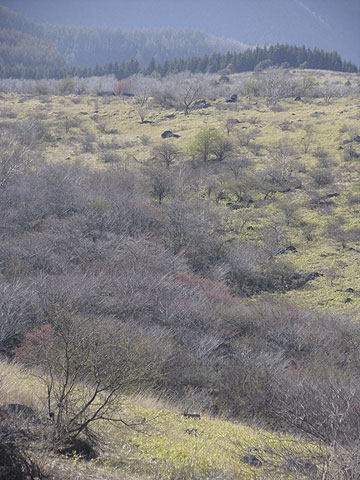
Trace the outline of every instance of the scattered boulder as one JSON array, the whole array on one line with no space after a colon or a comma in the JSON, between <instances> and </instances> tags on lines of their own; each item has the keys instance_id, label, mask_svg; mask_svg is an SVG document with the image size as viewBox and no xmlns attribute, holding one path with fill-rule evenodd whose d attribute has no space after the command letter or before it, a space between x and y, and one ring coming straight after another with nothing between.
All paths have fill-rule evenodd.
<instances>
[{"instance_id":1,"label":"scattered boulder","mask_svg":"<svg viewBox=\"0 0 360 480\"><path fill-rule=\"evenodd\" d=\"M228 201L227 206L230 210L237 210L241 208L241 206L237 204L231 203L233 202L229 202Z\"/></svg>"},{"instance_id":2,"label":"scattered boulder","mask_svg":"<svg viewBox=\"0 0 360 480\"><path fill-rule=\"evenodd\" d=\"M174 134L172 131L168 130L167 130L165 131L161 134L161 136L163 139L168 138L178 138L181 136L177 134Z\"/></svg>"},{"instance_id":3,"label":"scattered boulder","mask_svg":"<svg viewBox=\"0 0 360 480\"><path fill-rule=\"evenodd\" d=\"M237 102L238 98L237 94L232 94L229 99L226 100L227 103L233 103Z\"/></svg>"},{"instance_id":4,"label":"scattered boulder","mask_svg":"<svg viewBox=\"0 0 360 480\"><path fill-rule=\"evenodd\" d=\"M69 438L63 447L59 449L59 453L70 457L75 456L79 456L87 460L91 460L96 458L97 454L92 445L87 441L83 439L79 438Z\"/></svg>"},{"instance_id":5,"label":"scattered boulder","mask_svg":"<svg viewBox=\"0 0 360 480\"><path fill-rule=\"evenodd\" d=\"M122 96L129 97L133 97L136 95L131 93L125 92L124 93L123 91Z\"/></svg>"},{"instance_id":6,"label":"scattered boulder","mask_svg":"<svg viewBox=\"0 0 360 480\"><path fill-rule=\"evenodd\" d=\"M360 143L360 135L356 135L353 139L354 142Z\"/></svg>"},{"instance_id":7,"label":"scattered boulder","mask_svg":"<svg viewBox=\"0 0 360 480\"><path fill-rule=\"evenodd\" d=\"M355 290L352 288L350 287L345 290L345 291L349 293L354 293Z\"/></svg>"},{"instance_id":8,"label":"scattered boulder","mask_svg":"<svg viewBox=\"0 0 360 480\"><path fill-rule=\"evenodd\" d=\"M294 99L294 101L301 101L301 97L300 96L296 96Z\"/></svg>"},{"instance_id":9,"label":"scattered boulder","mask_svg":"<svg viewBox=\"0 0 360 480\"><path fill-rule=\"evenodd\" d=\"M195 413L187 413L186 411L183 415L184 417L189 418L195 418L199 419L201 418L201 414Z\"/></svg>"},{"instance_id":10,"label":"scattered boulder","mask_svg":"<svg viewBox=\"0 0 360 480\"><path fill-rule=\"evenodd\" d=\"M254 231L254 227L252 226L248 226L247 229L247 231Z\"/></svg>"},{"instance_id":11,"label":"scattered boulder","mask_svg":"<svg viewBox=\"0 0 360 480\"><path fill-rule=\"evenodd\" d=\"M199 100L195 102L194 103L195 106L205 105L207 103L205 99L201 99L203 100Z\"/></svg>"},{"instance_id":12,"label":"scattered boulder","mask_svg":"<svg viewBox=\"0 0 360 480\"><path fill-rule=\"evenodd\" d=\"M166 115L165 118L170 119L174 119L175 118L175 114L168 114L170 115Z\"/></svg>"},{"instance_id":13,"label":"scattered boulder","mask_svg":"<svg viewBox=\"0 0 360 480\"><path fill-rule=\"evenodd\" d=\"M237 119L236 119L231 118L227 119L226 123L229 125L235 125L240 123L241 122Z\"/></svg>"},{"instance_id":14,"label":"scattered boulder","mask_svg":"<svg viewBox=\"0 0 360 480\"><path fill-rule=\"evenodd\" d=\"M185 432L186 433L190 435L197 435L198 433L198 429L194 428L192 429L186 429Z\"/></svg>"},{"instance_id":15,"label":"scattered boulder","mask_svg":"<svg viewBox=\"0 0 360 480\"><path fill-rule=\"evenodd\" d=\"M31 407L21 404L7 404L2 406L2 408L8 412L11 415L21 416L23 418L29 419L33 420L37 418L37 416L35 412Z\"/></svg>"},{"instance_id":16,"label":"scattered boulder","mask_svg":"<svg viewBox=\"0 0 360 480\"><path fill-rule=\"evenodd\" d=\"M276 253L279 254L286 254L288 252L296 253L297 251L296 247L292 246L294 245L290 245L286 247L282 247L278 249Z\"/></svg>"},{"instance_id":17,"label":"scattered boulder","mask_svg":"<svg viewBox=\"0 0 360 480\"><path fill-rule=\"evenodd\" d=\"M193 110L204 109L208 108L212 105L209 103L204 103L206 104L194 105L193 105L191 109Z\"/></svg>"},{"instance_id":18,"label":"scattered boulder","mask_svg":"<svg viewBox=\"0 0 360 480\"><path fill-rule=\"evenodd\" d=\"M100 91L102 92L98 92L97 95L102 97L107 96L115 96L115 93L112 91Z\"/></svg>"},{"instance_id":19,"label":"scattered boulder","mask_svg":"<svg viewBox=\"0 0 360 480\"><path fill-rule=\"evenodd\" d=\"M316 465L312 462L308 460L299 459L297 458L292 458L294 459L289 459L284 462L282 466L285 470L299 473L304 474L309 474L316 475L317 473L317 469Z\"/></svg>"},{"instance_id":20,"label":"scattered boulder","mask_svg":"<svg viewBox=\"0 0 360 480\"><path fill-rule=\"evenodd\" d=\"M88 112L82 111L78 113L82 114L80 115L88 115Z\"/></svg>"},{"instance_id":21,"label":"scattered boulder","mask_svg":"<svg viewBox=\"0 0 360 480\"><path fill-rule=\"evenodd\" d=\"M344 303L348 303L352 302L352 299L349 297L345 299Z\"/></svg>"},{"instance_id":22,"label":"scattered boulder","mask_svg":"<svg viewBox=\"0 0 360 480\"><path fill-rule=\"evenodd\" d=\"M241 460L245 463L251 466L256 467L261 467L263 464L263 462L258 458L254 455L249 453L244 456L243 456Z\"/></svg>"},{"instance_id":23,"label":"scattered boulder","mask_svg":"<svg viewBox=\"0 0 360 480\"><path fill-rule=\"evenodd\" d=\"M307 274L306 274L304 278L304 282L306 283L322 276L324 275L317 272L311 272Z\"/></svg>"},{"instance_id":24,"label":"scattered boulder","mask_svg":"<svg viewBox=\"0 0 360 480\"><path fill-rule=\"evenodd\" d=\"M15 418L19 418L22 420L27 420L35 424L40 422L39 418L36 412L32 408L27 406L20 403L9 403L6 405L2 405L1 410L2 412L6 413L11 417Z\"/></svg>"}]
</instances>

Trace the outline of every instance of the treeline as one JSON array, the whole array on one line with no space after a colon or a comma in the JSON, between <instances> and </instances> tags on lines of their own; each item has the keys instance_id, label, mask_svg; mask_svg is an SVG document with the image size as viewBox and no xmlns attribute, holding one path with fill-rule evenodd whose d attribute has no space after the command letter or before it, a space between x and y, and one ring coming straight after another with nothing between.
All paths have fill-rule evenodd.
<instances>
[{"instance_id":1,"label":"treeline","mask_svg":"<svg viewBox=\"0 0 360 480\"><path fill-rule=\"evenodd\" d=\"M147 73L157 72L163 75L180 71L188 70L194 73L215 73L225 69L228 73L238 73L247 71L260 70L264 69L270 66L279 66L295 68L320 69L336 71L353 72L358 72L357 66L349 62L344 61L337 52L325 52L324 50L307 48L304 46L299 47L292 45L277 44L277 45L266 47L257 47L253 49L248 49L244 52L228 52L225 54L219 54L207 55L200 57L192 57L184 60L176 58L172 60L166 60L164 63L157 65L152 60L145 71Z\"/></svg>"},{"instance_id":2,"label":"treeline","mask_svg":"<svg viewBox=\"0 0 360 480\"><path fill-rule=\"evenodd\" d=\"M76 76L81 78L95 76L115 75L118 80L139 73L164 77L169 74L187 71L194 73L236 73L261 70L271 66L280 66L288 68L320 69L352 73L358 71L358 67L350 62L342 60L338 52L327 52L317 49L279 44L271 47L258 47L241 52L227 52L226 54L216 53L209 55L190 57L186 59L176 58L159 63L153 58L146 67L142 68L140 62L134 58L129 61L109 62L102 66L96 65L92 67L60 66L41 66L27 67L23 65L7 66L0 66L0 78L25 78L30 79L53 78L58 79L67 76Z\"/></svg>"}]
</instances>

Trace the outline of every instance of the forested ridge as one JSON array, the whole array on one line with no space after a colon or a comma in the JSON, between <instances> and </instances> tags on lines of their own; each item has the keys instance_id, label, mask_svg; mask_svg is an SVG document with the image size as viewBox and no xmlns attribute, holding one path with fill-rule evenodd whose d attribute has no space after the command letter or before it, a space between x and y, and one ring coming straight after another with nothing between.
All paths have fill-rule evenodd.
<instances>
[{"instance_id":1,"label":"forested ridge","mask_svg":"<svg viewBox=\"0 0 360 480\"><path fill-rule=\"evenodd\" d=\"M22 15L17 14L6 8L0 6L0 28L15 30L50 41L65 58L68 64L81 67L93 67L97 63L102 65L108 61L118 61L135 59L142 66L146 66L153 56L157 62L161 62L168 58L178 57L182 58L194 55L202 55L214 52L220 52L244 50L246 46L237 41L215 37L193 29L171 29L167 28L135 30L128 31L121 29L114 29L98 27L94 28L59 25L43 25L33 22Z\"/></svg>"},{"instance_id":2,"label":"forested ridge","mask_svg":"<svg viewBox=\"0 0 360 480\"><path fill-rule=\"evenodd\" d=\"M177 30L167 29L126 31L118 29L94 28L63 26L40 25L8 10L0 7L0 26L3 30L2 35L3 44L0 59L0 78L26 78L30 79L49 78L63 78L67 75L85 77L113 74L119 79L138 73L164 75L186 71L197 73L214 72L236 73L274 66L331 70L335 71L356 72L357 66L348 61L343 61L338 52L326 52L320 49L311 49L304 46L280 45L249 48L239 42L215 37L191 29ZM18 43L14 43L15 36L14 29L28 36L15 35ZM29 54L30 44L33 53Z\"/></svg>"}]
</instances>

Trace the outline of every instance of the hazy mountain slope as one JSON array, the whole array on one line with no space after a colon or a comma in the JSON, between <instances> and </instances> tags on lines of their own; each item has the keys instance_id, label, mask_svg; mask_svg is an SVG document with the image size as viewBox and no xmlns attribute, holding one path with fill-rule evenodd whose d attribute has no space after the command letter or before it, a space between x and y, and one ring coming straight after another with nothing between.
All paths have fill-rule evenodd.
<instances>
[{"instance_id":1,"label":"hazy mountain slope","mask_svg":"<svg viewBox=\"0 0 360 480\"><path fill-rule=\"evenodd\" d=\"M65 57L69 64L81 66L93 66L97 63L102 64L109 62L128 60L135 57L142 65L146 65L153 56L158 63L168 58L178 57L183 58L190 56L210 54L215 52L240 51L245 50L247 46L238 41L217 37L192 29L147 29L131 31L120 29L78 27L59 25L41 25L31 21L24 16L13 12L6 8L0 6L0 28L15 30L48 39Z\"/></svg>"},{"instance_id":2,"label":"hazy mountain slope","mask_svg":"<svg viewBox=\"0 0 360 480\"><path fill-rule=\"evenodd\" d=\"M65 64L65 61L63 57L55 47L50 42L45 39L40 39L27 34L12 30L0 29L0 65L13 66L20 64L27 67L46 66L60 66Z\"/></svg>"},{"instance_id":3,"label":"hazy mountain slope","mask_svg":"<svg viewBox=\"0 0 360 480\"><path fill-rule=\"evenodd\" d=\"M216 52L241 51L245 50L246 46L237 41L218 38L196 30L186 29L177 30L169 29L162 29L125 31L120 29L96 28L61 26L44 26L44 33L64 55L70 64L82 66L92 66L97 63L101 64L134 58L139 61L141 65L147 65L153 56L157 62L162 61L168 58L178 57L184 58L194 55L204 55Z\"/></svg>"},{"instance_id":4,"label":"hazy mountain slope","mask_svg":"<svg viewBox=\"0 0 360 480\"><path fill-rule=\"evenodd\" d=\"M162 0L152 1L149 9L149 0L104 0L99 8L99 3L93 0L74 0L70 2L51 2L51 9L47 0L34 0L30 3L19 0L0 0L0 5L5 5L38 21L53 23L74 24L91 26L98 25L126 28L156 28L161 27L182 28L186 27L198 29L216 35L236 39L242 42L257 44L290 43L322 48L326 50L337 50L345 59L360 63L360 4L358 0L278 0L274 1L262 0L225 0L220 3L215 0L204 0L173 2Z\"/></svg>"}]
</instances>

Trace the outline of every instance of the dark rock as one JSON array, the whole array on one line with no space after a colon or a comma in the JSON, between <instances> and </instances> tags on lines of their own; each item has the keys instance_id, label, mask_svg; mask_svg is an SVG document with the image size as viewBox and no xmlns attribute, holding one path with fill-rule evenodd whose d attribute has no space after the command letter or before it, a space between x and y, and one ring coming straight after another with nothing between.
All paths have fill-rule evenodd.
<instances>
[{"instance_id":1,"label":"dark rock","mask_svg":"<svg viewBox=\"0 0 360 480\"><path fill-rule=\"evenodd\" d=\"M230 125L235 125L240 123L241 122L237 119L233 119L231 118L227 120L226 123Z\"/></svg>"},{"instance_id":2,"label":"dark rock","mask_svg":"<svg viewBox=\"0 0 360 480\"><path fill-rule=\"evenodd\" d=\"M349 303L352 302L352 299L349 297L345 299L345 303Z\"/></svg>"},{"instance_id":3,"label":"dark rock","mask_svg":"<svg viewBox=\"0 0 360 480\"><path fill-rule=\"evenodd\" d=\"M338 150L343 150L343 148L344 147L340 146L339 145Z\"/></svg>"},{"instance_id":4,"label":"dark rock","mask_svg":"<svg viewBox=\"0 0 360 480\"><path fill-rule=\"evenodd\" d=\"M105 96L112 96L116 94L112 91L104 91L102 92L98 92L97 95L100 96L104 97Z\"/></svg>"},{"instance_id":5,"label":"dark rock","mask_svg":"<svg viewBox=\"0 0 360 480\"><path fill-rule=\"evenodd\" d=\"M175 117L175 114L168 114L170 115L166 115L165 118L172 119L176 118Z\"/></svg>"},{"instance_id":6,"label":"dark rock","mask_svg":"<svg viewBox=\"0 0 360 480\"><path fill-rule=\"evenodd\" d=\"M77 455L87 460L95 459L97 456L96 452L92 446L89 442L80 438L69 438L66 443L65 446L59 449L59 453L64 455L71 456Z\"/></svg>"},{"instance_id":7,"label":"dark rock","mask_svg":"<svg viewBox=\"0 0 360 480\"><path fill-rule=\"evenodd\" d=\"M197 435L198 433L198 429L194 428L192 429L186 429L185 432L186 433L190 435Z\"/></svg>"},{"instance_id":8,"label":"dark rock","mask_svg":"<svg viewBox=\"0 0 360 480\"><path fill-rule=\"evenodd\" d=\"M122 96L129 97L133 97L136 95L131 93L125 92L124 93L123 91Z\"/></svg>"},{"instance_id":9,"label":"dark rock","mask_svg":"<svg viewBox=\"0 0 360 480\"><path fill-rule=\"evenodd\" d=\"M338 197L341 195L338 193L331 193L327 195L323 198L331 198Z\"/></svg>"},{"instance_id":10,"label":"dark rock","mask_svg":"<svg viewBox=\"0 0 360 480\"><path fill-rule=\"evenodd\" d=\"M296 101L301 101L301 97L299 96L297 96L293 99Z\"/></svg>"},{"instance_id":11,"label":"dark rock","mask_svg":"<svg viewBox=\"0 0 360 480\"><path fill-rule=\"evenodd\" d=\"M183 416L187 418L195 418L200 419L201 417L201 415L196 413L184 413Z\"/></svg>"},{"instance_id":12,"label":"dark rock","mask_svg":"<svg viewBox=\"0 0 360 480\"><path fill-rule=\"evenodd\" d=\"M360 143L360 135L356 135L353 139L354 142Z\"/></svg>"},{"instance_id":13,"label":"dark rock","mask_svg":"<svg viewBox=\"0 0 360 480\"><path fill-rule=\"evenodd\" d=\"M253 231L254 229L254 227L252 226L248 226L247 229L247 231Z\"/></svg>"},{"instance_id":14,"label":"dark rock","mask_svg":"<svg viewBox=\"0 0 360 480\"><path fill-rule=\"evenodd\" d=\"M292 458L294 459L289 459L284 462L282 466L288 471L290 471L305 474L316 474L317 472L317 468L315 464L308 460L299 459L297 458Z\"/></svg>"},{"instance_id":15,"label":"dark rock","mask_svg":"<svg viewBox=\"0 0 360 480\"><path fill-rule=\"evenodd\" d=\"M345 290L345 291L349 293L354 293L355 290L352 288L350 287Z\"/></svg>"},{"instance_id":16,"label":"dark rock","mask_svg":"<svg viewBox=\"0 0 360 480\"><path fill-rule=\"evenodd\" d=\"M276 253L279 254L284 254L288 252L296 253L297 251L296 247L295 247L291 245L290 246L279 248Z\"/></svg>"},{"instance_id":17,"label":"dark rock","mask_svg":"<svg viewBox=\"0 0 360 480\"><path fill-rule=\"evenodd\" d=\"M237 210L241 208L241 206L237 204L234 204L230 202L229 203L228 201L227 206L230 210Z\"/></svg>"},{"instance_id":18,"label":"dark rock","mask_svg":"<svg viewBox=\"0 0 360 480\"><path fill-rule=\"evenodd\" d=\"M242 461L247 464L254 467L261 467L263 464L263 462L254 455L249 453L242 457Z\"/></svg>"},{"instance_id":19,"label":"dark rock","mask_svg":"<svg viewBox=\"0 0 360 480\"><path fill-rule=\"evenodd\" d=\"M82 112L78 112L82 115L88 115L88 112L80 111Z\"/></svg>"},{"instance_id":20,"label":"dark rock","mask_svg":"<svg viewBox=\"0 0 360 480\"><path fill-rule=\"evenodd\" d=\"M351 140L344 140L343 143L343 145L347 145L347 144L351 143Z\"/></svg>"},{"instance_id":21,"label":"dark rock","mask_svg":"<svg viewBox=\"0 0 360 480\"><path fill-rule=\"evenodd\" d=\"M306 274L304 278L304 282L306 283L307 282L315 279L321 276L323 276L324 275L317 272L311 272L307 274Z\"/></svg>"},{"instance_id":22,"label":"dark rock","mask_svg":"<svg viewBox=\"0 0 360 480\"><path fill-rule=\"evenodd\" d=\"M227 103L233 103L237 102L238 98L237 94L232 94L229 99L226 100Z\"/></svg>"},{"instance_id":23,"label":"dark rock","mask_svg":"<svg viewBox=\"0 0 360 480\"><path fill-rule=\"evenodd\" d=\"M209 103L206 103L204 104L195 105L195 103L191 108L192 110L205 109L210 107L212 105Z\"/></svg>"},{"instance_id":24,"label":"dark rock","mask_svg":"<svg viewBox=\"0 0 360 480\"><path fill-rule=\"evenodd\" d=\"M179 138L180 136L181 135L175 134L171 131L169 130L166 131L164 131L161 135L162 138Z\"/></svg>"},{"instance_id":25,"label":"dark rock","mask_svg":"<svg viewBox=\"0 0 360 480\"><path fill-rule=\"evenodd\" d=\"M3 405L2 408L7 411L10 415L13 415L20 416L27 419L36 420L37 416L35 412L32 408L22 404L6 404L8 405Z\"/></svg>"}]
</instances>

